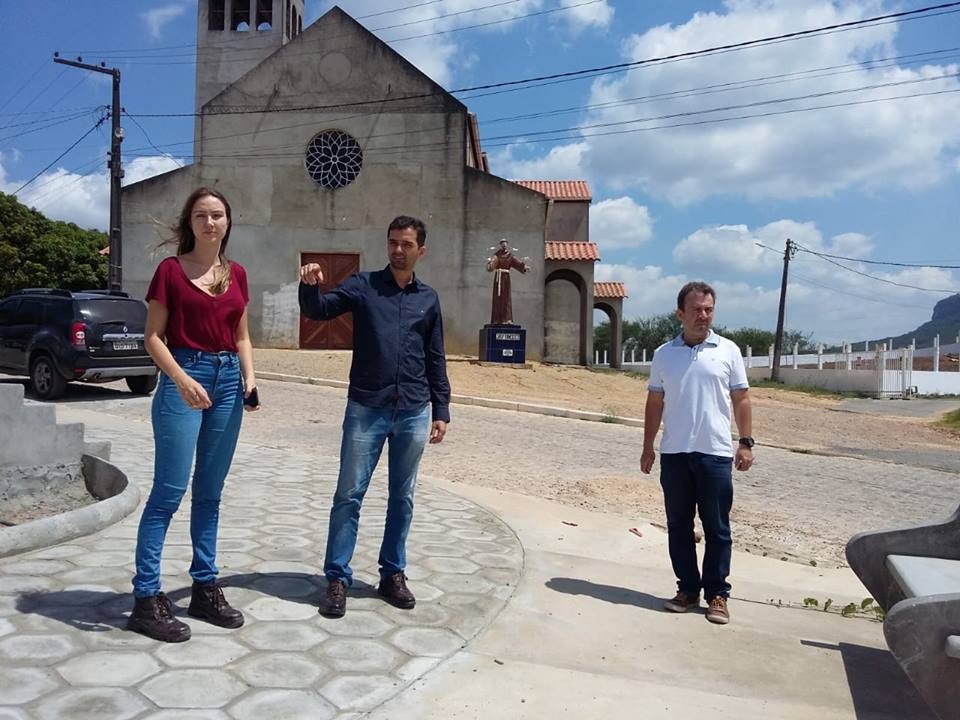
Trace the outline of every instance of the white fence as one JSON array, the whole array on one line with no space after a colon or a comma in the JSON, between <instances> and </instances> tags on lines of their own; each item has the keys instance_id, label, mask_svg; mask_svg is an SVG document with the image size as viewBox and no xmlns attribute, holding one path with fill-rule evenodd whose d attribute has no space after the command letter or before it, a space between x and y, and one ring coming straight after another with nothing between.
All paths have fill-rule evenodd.
<instances>
[{"instance_id":1,"label":"white fence","mask_svg":"<svg viewBox=\"0 0 960 720\"><path fill-rule=\"evenodd\" d=\"M845 343L843 352L824 353L821 345L817 353L799 353L797 346L780 357L780 379L787 384L812 386L834 391L849 391L866 393L879 397L909 397L913 395L960 395L960 342L941 345L937 337L933 346L926 348L909 347L894 349L887 342L871 349L867 343L863 350L854 350ZM750 379L768 379L773 365L773 347L769 348L766 354L755 356L749 346L744 360ZM623 354L622 369L648 374L652 353L644 351ZM596 352L595 365L608 366L606 353Z\"/></svg>"}]
</instances>

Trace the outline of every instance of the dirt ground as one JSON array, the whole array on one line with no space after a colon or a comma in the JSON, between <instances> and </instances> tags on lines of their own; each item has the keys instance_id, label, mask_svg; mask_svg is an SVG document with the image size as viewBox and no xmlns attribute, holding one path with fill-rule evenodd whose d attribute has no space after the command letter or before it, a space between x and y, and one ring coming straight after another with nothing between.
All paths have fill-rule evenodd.
<instances>
[{"instance_id":1,"label":"dirt ground","mask_svg":"<svg viewBox=\"0 0 960 720\"><path fill-rule=\"evenodd\" d=\"M753 388L750 393L754 410L754 436L759 443L805 452L856 454L879 459L935 453L956 452L960 443L955 435L932 426L929 419L894 416L881 417L842 411L838 399L782 389ZM466 358L448 358L448 372L453 393L458 394L521 401L603 413L622 417L643 418L647 381L641 376L613 371L530 363L528 369L481 365ZM339 380L348 380L351 355L348 351L300 351L257 349L255 353L256 370Z\"/></svg>"}]
</instances>

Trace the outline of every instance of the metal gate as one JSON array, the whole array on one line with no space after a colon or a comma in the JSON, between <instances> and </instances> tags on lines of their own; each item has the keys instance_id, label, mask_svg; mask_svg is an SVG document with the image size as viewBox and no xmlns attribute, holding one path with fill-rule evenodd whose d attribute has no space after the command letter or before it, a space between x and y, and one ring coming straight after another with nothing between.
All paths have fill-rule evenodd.
<instances>
[{"instance_id":1,"label":"metal gate","mask_svg":"<svg viewBox=\"0 0 960 720\"><path fill-rule=\"evenodd\" d=\"M896 350L885 350L881 347L876 350L876 359L875 363L877 383L877 399L898 398L907 399L911 397L913 389L912 384L913 348L904 348Z\"/></svg>"}]
</instances>

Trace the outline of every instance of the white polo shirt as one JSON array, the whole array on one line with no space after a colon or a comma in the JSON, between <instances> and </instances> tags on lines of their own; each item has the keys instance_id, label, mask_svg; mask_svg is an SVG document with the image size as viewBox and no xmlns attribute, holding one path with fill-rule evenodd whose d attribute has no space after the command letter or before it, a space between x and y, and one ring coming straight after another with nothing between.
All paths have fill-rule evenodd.
<instances>
[{"instance_id":1,"label":"white polo shirt","mask_svg":"<svg viewBox=\"0 0 960 720\"><path fill-rule=\"evenodd\" d=\"M652 362L648 391L664 394L663 436L659 450L665 454L695 452L733 458L731 430L731 391L749 388L743 360L737 345L712 331L701 344L691 347L684 342L682 334L656 349Z\"/></svg>"}]
</instances>

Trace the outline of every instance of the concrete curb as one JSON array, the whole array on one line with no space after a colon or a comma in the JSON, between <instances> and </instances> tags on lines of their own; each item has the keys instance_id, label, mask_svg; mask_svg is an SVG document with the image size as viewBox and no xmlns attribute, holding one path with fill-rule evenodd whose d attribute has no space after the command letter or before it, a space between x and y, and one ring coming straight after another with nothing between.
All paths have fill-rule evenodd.
<instances>
[{"instance_id":1,"label":"concrete curb","mask_svg":"<svg viewBox=\"0 0 960 720\"><path fill-rule=\"evenodd\" d=\"M0 558L46 547L94 533L123 519L137 508L140 500L140 489L135 483L131 483L117 467L100 458L84 455L83 460L85 470L93 473L96 477L87 479L88 488L101 486L104 482L116 485L122 482L122 490L110 497L78 509L3 529L0 533Z\"/></svg>"},{"instance_id":2,"label":"concrete curb","mask_svg":"<svg viewBox=\"0 0 960 720\"><path fill-rule=\"evenodd\" d=\"M612 415L516 401L495 399L453 394L450 401L454 404L469 405L571 419L618 424L634 427L643 427L643 419L622 417ZM268 380L316 385L339 388L347 388L349 383L344 381L267 372L257 372L258 377Z\"/></svg>"}]
</instances>

